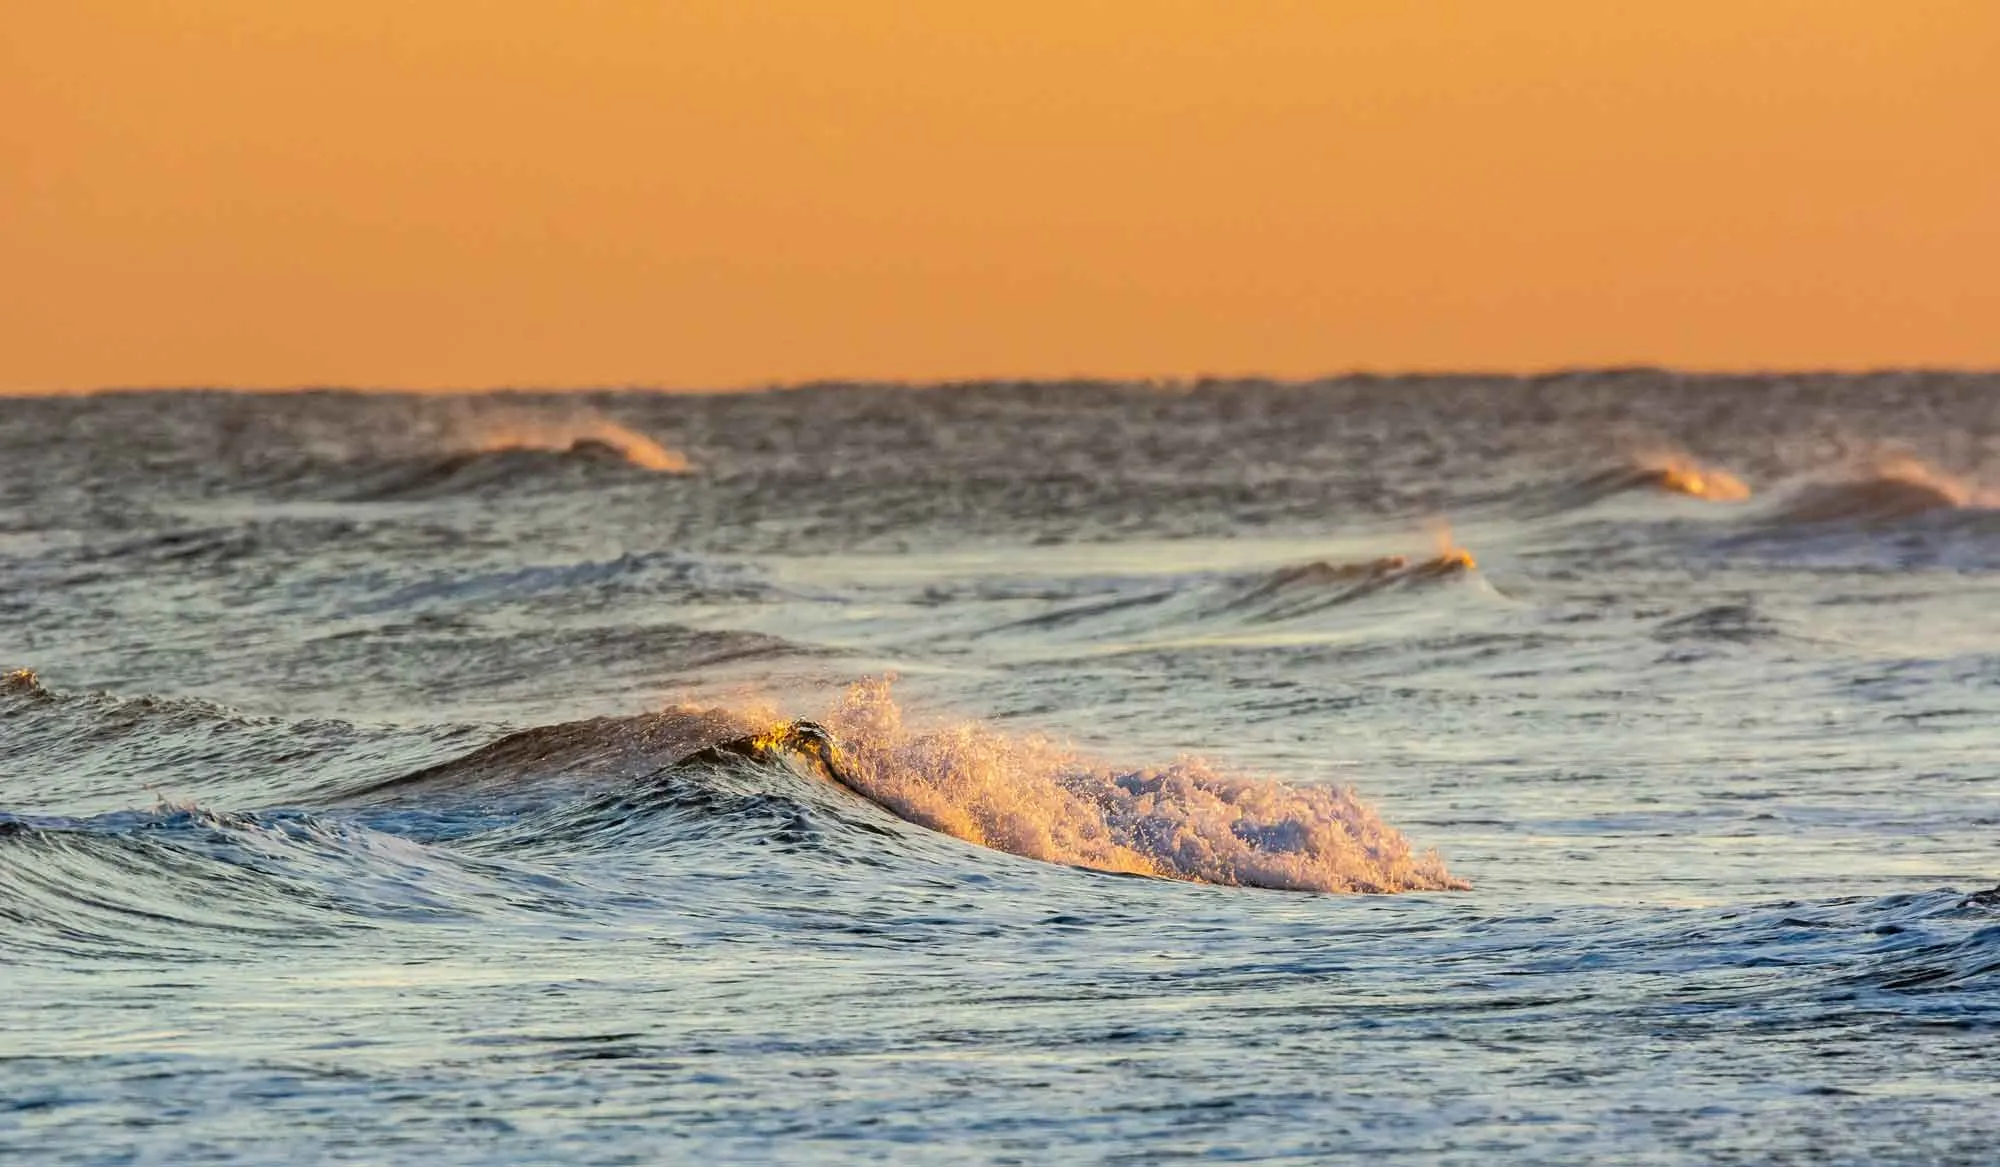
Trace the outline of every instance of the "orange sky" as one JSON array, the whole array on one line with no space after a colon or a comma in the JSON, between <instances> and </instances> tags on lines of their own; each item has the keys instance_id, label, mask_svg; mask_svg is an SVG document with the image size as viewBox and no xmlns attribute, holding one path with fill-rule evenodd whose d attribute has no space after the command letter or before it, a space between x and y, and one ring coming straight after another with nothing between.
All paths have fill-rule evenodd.
<instances>
[{"instance_id":1,"label":"orange sky","mask_svg":"<svg viewBox=\"0 0 2000 1167\"><path fill-rule=\"evenodd\" d=\"M0 390L144 384L447 386L625 384L721 386L821 378L1138 375L1662 363L1695 366L2000 365L2000 4L1990 0L1233 0L1021 0L979 5L923 0L68 0L14 5L0 26Z\"/></svg>"}]
</instances>

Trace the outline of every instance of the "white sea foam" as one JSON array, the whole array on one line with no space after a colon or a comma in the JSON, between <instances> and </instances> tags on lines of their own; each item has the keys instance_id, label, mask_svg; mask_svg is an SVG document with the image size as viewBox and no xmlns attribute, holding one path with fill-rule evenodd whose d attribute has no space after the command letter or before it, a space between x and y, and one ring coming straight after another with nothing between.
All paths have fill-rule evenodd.
<instances>
[{"instance_id":1,"label":"white sea foam","mask_svg":"<svg viewBox=\"0 0 2000 1167\"><path fill-rule=\"evenodd\" d=\"M1383 892L1469 889L1470 884L1450 874L1435 853L1415 854L1400 832L1385 823L1348 788L1288 785L1271 779L1228 775L1198 760L1184 758L1162 768L1122 771L1098 764L1047 738L1010 736L976 721L913 727L891 696L889 682L877 679L852 685L826 723L839 740L840 773L858 792L911 822L984 846L1050 862L1202 882L1330 892Z\"/></svg>"}]
</instances>

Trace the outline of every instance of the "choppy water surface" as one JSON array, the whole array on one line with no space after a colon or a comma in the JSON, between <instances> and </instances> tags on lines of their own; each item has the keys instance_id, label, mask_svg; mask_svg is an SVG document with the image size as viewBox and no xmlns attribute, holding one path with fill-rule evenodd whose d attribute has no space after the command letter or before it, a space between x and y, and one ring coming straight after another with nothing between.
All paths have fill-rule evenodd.
<instances>
[{"instance_id":1,"label":"choppy water surface","mask_svg":"<svg viewBox=\"0 0 2000 1167\"><path fill-rule=\"evenodd\" d=\"M1626 371L1533 380L1359 379L1318 385L837 387L741 396L464 397L146 394L0 402L0 666L0 806L0 1149L48 1162L966 1161L1990 1162L2000 1127L2000 861L2000 378L1938 375L1724 379Z\"/></svg>"}]
</instances>

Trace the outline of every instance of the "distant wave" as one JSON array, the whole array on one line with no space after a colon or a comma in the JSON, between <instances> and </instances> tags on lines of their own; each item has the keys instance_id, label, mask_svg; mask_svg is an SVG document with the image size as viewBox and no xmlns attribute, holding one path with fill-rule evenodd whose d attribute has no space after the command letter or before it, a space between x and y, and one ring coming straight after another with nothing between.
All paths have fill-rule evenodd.
<instances>
[{"instance_id":1,"label":"distant wave","mask_svg":"<svg viewBox=\"0 0 2000 1167\"><path fill-rule=\"evenodd\" d=\"M576 416L550 419L518 414L508 414L487 419L472 429L472 452L541 451L621 460L637 468L662 473L686 473L692 468L685 456L626 426L601 416Z\"/></svg>"},{"instance_id":2,"label":"distant wave","mask_svg":"<svg viewBox=\"0 0 2000 1167\"><path fill-rule=\"evenodd\" d=\"M1402 556L1389 556L1357 563L1318 561L1282 568L1254 580L1211 610L1217 613L1233 614L1253 622L1276 622L1351 603L1382 593L1430 586L1469 576L1478 566L1470 552L1446 545L1434 556L1412 561Z\"/></svg>"},{"instance_id":3,"label":"distant wave","mask_svg":"<svg viewBox=\"0 0 2000 1167\"><path fill-rule=\"evenodd\" d=\"M511 447L412 459L390 469L368 475L346 495L356 501L389 501L485 492L535 482L588 480L595 469L625 470L633 465L611 448L586 438L563 450Z\"/></svg>"},{"instance_id":4,"label":"distant wave","mask_svg":"<svg viewBox=\"0 0 2000 1167\"><path fill-rule=\"evenodd\" d=\"M1721 552L1816 566L1899 572L1921 568L1948 568L1962 572L1993 572L2000 561L2000 493L1905 457L1797 483L1711 539L1710 547Z\"/></svg>"},{"instance_id":5,"label":"distant wave","mask_svg":"<svg viewBox=\"0 0 2000 1167\"><path fill-rule=\"evenodd\" d=\"M2000 493L1911 459L1894 459L1796 484L1711 544L1721 551L1824 565L1890 570L1938 567L1964 571L1992 571L2000 566Z\"/></svg>"},{"instance_id":6,"label":"distant wave","mask_svg":"<svg viewBox=\"0 0 2000 1167\"><path fill-rule=\"evenodd\" d=\"M1670 454L1637 459L1627 464L1601 470L1555 486L1531 491L1526 496L1532 509L1545 514L1586 508L1616 496L1633 493L1668 494L1722 503L1745 502L1753 492L1742 480L1725 469L1702 463L1686 455Z\"/></svg>"},{"instance_id":7,"label":"distant wave","mask_svg":"<svg viewBox=\"0 0 2000 1167\"><path fill-rule=\"evenodd\" d=\"M1856 476L1811 483L1794 490L1766 519L1766 523L1784 525L1839 525L1877 527L1942 512L1992 508L1997 500L1974 486L1910 458L1885 461Z\"/></svg>"},{"instance_id":8,"label":"distant wave","mask_svg":"<svg viewBox=\"0 0 2000 1167\"><path fill-rule=\"evenodd\" d=\"M530 483L600 483L608 473L682 475L693 472L686 456L627 426L593 413L546 414L505 410L481 412L452 419L442 431L384 438L347 454L341 465L350 478L345 495L357 501L383 501L486 492Z\"/></svg>"},{"instance_id":9,"label":"distant wave","mask_svg":"<svg viewBox=\"0 0 2000 1167\"><path fill-rule=\"evenodd\" d=\"M1223 576L1200 574L1144 583L1145 589L1066 605L990 627L982 635L1000 637L1043 634L1074 640L1113 638L1127 643L1159 636L1225 634L1310 619L1343 609L1360 609L1365 602L1403 595L1410 604L1424 604L1468 582L1487 595L1495 593L1479 579L1476 559L1444 535L1434 554L1418 558L1392 555L1354 561L1316 560L1271 569Z\"/></svg>"},{"instance_id":10,"label":"distant wave","mask_svg":"<svg viewBox=\"0 0 2000 1167\"><path fill-rule=\"evenodd\" d=\"M29 668L17 668L0 677L0 695L16 696L38 701L50 700L52 696L40 679L39 675Z\"/></svg>"}]
</instances>

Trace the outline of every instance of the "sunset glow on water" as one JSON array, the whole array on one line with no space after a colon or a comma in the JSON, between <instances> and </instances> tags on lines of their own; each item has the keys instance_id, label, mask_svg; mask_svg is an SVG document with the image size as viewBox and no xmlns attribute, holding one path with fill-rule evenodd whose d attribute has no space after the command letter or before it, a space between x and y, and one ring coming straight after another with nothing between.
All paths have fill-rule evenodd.
<instances>
[{"instance_id":1,"label":"sunset glow on water","mask_svg":"<svg viewBox=\"0 0 2000 1167\"><path fill-rule=\"evenodd\" d=\"M1988 1164L2000 1140L2000 218L2000 6L1988 1L1586 0L1028 0L984 6L883 0L64 0L0 18L0 1161L40 1164Z\"/></svg>"}]
</instances>

